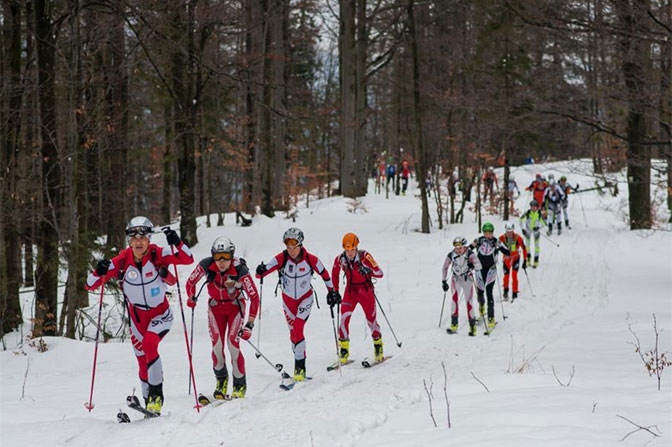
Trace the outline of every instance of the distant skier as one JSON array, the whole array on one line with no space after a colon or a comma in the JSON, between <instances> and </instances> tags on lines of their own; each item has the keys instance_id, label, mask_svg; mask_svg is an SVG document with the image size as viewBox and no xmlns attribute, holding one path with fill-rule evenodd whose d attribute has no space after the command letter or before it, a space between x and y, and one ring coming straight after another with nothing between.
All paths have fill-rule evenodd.
<instances>
[{"instance_id":1,"label":"distant skier","mask_svg":"<svg viewBox=\"0 0 672 447\"><path fill-rule=\"evenodd\" d=\"M380 327L376 319L376 303L372 278L383 278L383 273L370 253L364 250L358 249L359 239L354 233L348 233L343 236L342 244L344 251L335 258L332 269L332 278L335 292L339 291L340 272L343 271L347 283L344 290L341 308L339 331L340 362L345 365L349 357L349 330L350 320L357 304L361 306L373 339L375 362L383 361L383 345Z\"/></svg>"},{"instance_id":2,"label":"distant skier","mask_svg":"<svg viewBox=\"0 0 672 447\"><path fill-rule=\"evenodd\" d=\"M484 184L484 194L483 201L485 202L490 194L491 201L493 201L495 192L498 188L498 180L493 168L489 167L483 175L482 180Z\"/></svg>"},{"instance_id":3,"label":"distant skier","mask_svg":"<svg viewBox=\"0 0 672 447\"><path fill-rule=\"evenodd\" d=\"M516 198L520 196L520 191L517 184L514 176L510 174L507 187L507 191L510 209L509 213L513 214L515 210L515 202Z\"/></svg>"},{"instance_id":4,"label":"distant skier","mask_svg":"<svg viewBox=\"0 0 672 447\"><path fill-rule=\"evenodd\" d=\"M259 308L259 295L244 259L235 257L235 246L231 240L225 237L218 237L211 246L211 256L202 259L190 275L186 285L186 290L188 297L187 304L191 309L197 306L196 285L205 276L209 298L207 302L208 308L208 326L212 344L212 355L213 369L216 380L214 395L215 399L225 399L227 392L229 375L227 369L225 351L226 339L231 357L233 381L231 397L236 398L244 398L246 391L245 361L240 348L240 339L250 340ZM246 294L250 301L249 318L243 327L246 303Z\"/></svg>"},{"instance_id":5,"label":"distant skier","mask_svg":"<svg viewBox=\"0 0 672 447\"><path fill-rule=\"evenodd\" d=\"M548 185L545 179L541 173L537 173L534 180L525 190L532 192L534 200L536 200L540 207L543 203L545 191Z\"/></svg>"},{"instance_id":6,"label":"distant skier","mask_svg":"<svg viewBox=\"0 0 672 447\"><path fill-rule=\"evenodd\" d=\"M548 226L547 234L550 236L552 234L553 226L557 222L557 231L559 236L561 234L562 226L561 217L560 215L562 203L565 197L562 187L558 185L552 174L549 177L550 182L544 194L544 201L548 214L547 220Z\"/></svg>"},{"instance_id":7,"label":"distant skier","mask_svg":"<svg viewBox=\"0 0 672 447\"><path fill-rule=\"evenodd\" d=\"M510 255L503 257L503 268L504 272L503 283L503 297L505 301L508 300L509 284L509 277L512 276L512 301L518 298L519 289L518 286L518 272L520 265L520 256L519 251L523 250L523 259L522 268L526 271L528 252L521 236L515 233L515 227L513 223L506 223L505 228L506 232L499 237L500 243L509 249Z\"/></svg>"},{"instance_id":8,"label":"distant skier","mask_svg":"<svg viewBox=\"0 0 672 447\"><path fill-rule=\"evenodd\" d=\"M290 228L283 234L283 242L287 248L265 264L261 263L256 269L257 278L263 277L278 269L279 274L285 315L287 321L295 360L294 381L303 381L306 377L306 344L304 336L304 327L311 312L314 300L314 291L311 284L311 278L313 271L321 276L328 290L327 303L334 306L342 301L338 292L334 289L330 276L323 264L315 255L311 254L303 247L304 235L299 228Z\"/></svg>"},{"instance_id":9,"label":"distant skier","mask_svg":"<svg viewBox=\"0 0 672 447\"><path fill-rule=\"evenodd\" d=\"M376 179L376 191L377 193L381 193L382 189L382 185L385 181L386 173L386 166L385 162L381 160L378 167Z\"/></svg>"},{"instance_id":10,"label":"distant skier","mask_svg":"<svg viewBox=\"0 0 672 447\"><path fill-rule=\"evenodd\" d=\"M482 267L481 274L476 276L477 282L479 309L481 315L484 314L485 295L487 295L487 305L488 327L493 329L496 323L495 319L493 290L494 284L497 278L496 260L498 251L508 256L510 254L509 250L494 237L494 224L487 222L482 225L483 235L476 239L470 246L477 250L478 257Z\"/></svg>"},{"instance_id":11,"label":"distant skier","mask_svg":"<svg viewBox=\"0 0 672 447\"><path fill-rule=\"evenodd\" d=\"M154 227L150 220L142 216L137 216L130 220L126 228L126 234L129 246L111 260L105 259L98 261L96 268L88 277L85 286L86 290L94 290L112 278L118 278L128 312L132 346L138 363L142 394L145 401L146 409L155 414L160 414L164 402L162 362L158 352L158 345L171 328L173 321L173 314L166 296L167 285L172 285L177 281L167 268L172 264L188 265L193 263L193 257L187 245L183 243L175 231L170 229L163 230L168 243L176 248L174 257L170 247L162 247L149 243Z\"/></svg>"},{"instance_id":12,"label":"distant skier","mask_svg":"<svg viewBox=\"0 0 672 447\"><path fill-rule=\"evenodd\" d=\"M523 214L520 218L520 222L521 230L525 239L525 245L528 249L527 259L527 263L530 264L531 249L530 240L533 236L535 245L534 260L531 267L537 268L539 262L540 250L540 230L542 225L546 227L546 222L539 209L539 203L535 200L530 201L530 209Z\"/></svg>"},{"instance_id":13,"label":"distant skier","mask_svg":"<svg viewBox=\"0 0 672 447\"><path fill-rule=\"evenodd\" d=\"M390 163L387 167L387 174L386 189L389 185L391 181L392 184L392 188L394 191L395 187L395 180L396 168L394 164Z\"/></svg>"},{"instance_id":14,"label":"distant skier","mask_svg":"<svg viewBox=\"0 0 672 447\"><path fill-rule=\"evenodd\" d=\"M402 181L402 195L406 195L410 174L409 163L405 159L402 163L401 177Z\"/></svg>"},{"instance_id":15,"label":"distant skier","mask_svg":"<svg viewBox=\"0 0 672 447\"><path fill-rule=\"evenodd\" d=\"M568 205L568 198L570 191L576 192L579 188L579 183L574 187L567 183L567 176L562 176L559 181L559 185L564 193L564 198L562 201L562 211L565 223L566 228L571 229L569 224Z\"/></svg>"},{"instance_id":16,"label":"distant skier","mask_svg":"<svg viewBox=\"0 0 672 447\"><path fill-rule=\"evenodd\" d=\"M453 242L453 250L447 255L443 265L442 274L442 287L445 293L452 287L452 301L451 326L446 330L450 334L457 333L459 316L458 302L460 289L466 303L468 320L470 327L468 335L472 336L476 335L476 318L473 300L474 291L473 287L474 283L474 274L480 276L481 270L481 264L477 255L476 256L468 245L466 238L460 236L455 238ZM448 271L452 264L452 275L450 279L450 286L447 277Z\"/></svg>"}]
</instances>

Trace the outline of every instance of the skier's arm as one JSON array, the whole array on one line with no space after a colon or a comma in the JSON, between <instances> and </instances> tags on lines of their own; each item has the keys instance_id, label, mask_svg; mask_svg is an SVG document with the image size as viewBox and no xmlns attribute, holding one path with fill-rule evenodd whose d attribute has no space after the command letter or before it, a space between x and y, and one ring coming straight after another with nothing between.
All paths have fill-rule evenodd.
<instances>
[{"instance_id":1,"label":"skier's arm","mask_svg":"<svg viewBox=\"0 0 672 447\"><path fill-rule=\"evenodd\" d=\"M246 294L250 298L250 302L248 322L254 322L258 314L259 308L259 295L255 284L246 266L243 271L241 271L243 274L239 281L241 281Z\"/></svg>"},{"instance_id":2,"label":"skier's arm","mask_svg":"<svg viewBox=\"0 0 672 447\"><path fill-rule=\"evenodd\" d=\"M495 254L497 250L498 250L506 256L510 256L511 252L507 245L500 240L498 240L496 249L493 252L493 258Z\"/></svg>"},{"instance_id":3,"label":"skier's arm","mask_svg":"<svg viewBox=\"0 0 672 447\"><path fill-rule=\"evenodd\" d=\"M520 236L518 236L517 241L517 245L521 247L522 247L524 260L525 259L527 259L528 253L526 246L523 240Z\"/></svg>"},{"instance_id":4,"label":"skier's arm","mask_svg":"<svg viewBox=\"0 0 672 447\"><path fill-rule=\"evenodd\" d=\"M473 271L478 271L482 270L482 265L478 257L475 253L472 252L469 257L469 262L473 267Z\"/></svg>"},{"instance_id":5,"label":"skier's arm","mask_svg":"<svg viewBox=\"0 0 672 447\"><path fill-rule=\"evenodd\" d=\"M451 259L450 254L448 254L445 259L443 264L442 271L442 281L446 281L447 277L448 271L452 263Z\"/></svg>"},{"instance_id":6,"label":"skier's arm","mask_svg":"<svg viewBox=\"0 0 672 447\"><path fill-rule=\"evenodd\" d=\"M189 265L193 263L194 259L190 249L183 241L179 241L181 242L175 247L174 256L171 246L163 247L161 251L161 256L166 263L181 265Z\"/></svg>"},{"instance_id":7,"label":"skier's arm","mask_svg":"<svg viewBox=\"0 0 672 447\"><path fill-rule=\"evenodd\" d=\"M335 258L334 263L332 267L332 273L331 277L333 281L334 290L338 292L339 291L340 273L341 269L340 264L340 255Z\"/></svg>"},{"instance_id":8,"label":"skier's arm","mask_svg":"<svg viewBox=\"0 0 672 447\"><path fill-rule=\"evenodd\" d=\"M315 256L311 254L307 254L311 264L315 266L315 271L321 276L326 286L329 291L334 290L334 286L333 286L331 278L327 270L319 259Z\"/></svg>"},{"instance_id":9,"label":"skier's arm","mask_svg":"<svg viewBox=\"0 0 672 447\"><path fill-rule=\"evenodd\" d=\"M381 270L376 262L370 253L366 252L366 254L362 262L363 264L371 270L370 276L376 278L382 278L384 275L383 271Z\"/></svg>"},{"instance_id":10,"label":"skier's arm","mask_svg":"<svg viewBox=\"0 0 672 447\"><path fill-rule=\"evenodd\" d=\"M121 260L125 255L125 250L122 250L118 255L110 260L110 264L108 270L105 275L101 277L95 269L90 273L85 284L85 288L88 292L96 289L102 284L106 282L111 278L116 277L118 273L119 267L121 264Z\"/></svg>"},{"instance_id":11,"label":"skier's arm","mask_svg":"<svg viewBox=\"0 0 672 447\"><path fill-rule=\"evenodd\" d=\"M282 258L284 253L280 253L274 257L264 265L265 271L263 275L260 275L257 270L255 277L259 279L266 276L279 268L280 268Z\"/></svg>"},{"instance_id":12,"label":"skier's arm","mask_svg":"<svg viewBox=\"0 0 672 447\"><path fill-rule=\"evenodd\" d=\"M205 269L199 263L195 269L191 273L187 281L186 286L187 297L194 297L196 293L196 286L199 281L206 273Z\"/></svg>"}]
</instances>

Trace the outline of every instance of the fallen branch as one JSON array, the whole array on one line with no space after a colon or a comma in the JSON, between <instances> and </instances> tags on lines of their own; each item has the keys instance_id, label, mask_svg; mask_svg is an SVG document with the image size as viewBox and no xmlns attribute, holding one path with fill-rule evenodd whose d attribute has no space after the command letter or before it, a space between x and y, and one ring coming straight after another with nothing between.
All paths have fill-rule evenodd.
<instances>
[{"instance_id":1,"label":"fallen branch","mask_svg":"<svg viewBox=\"0 0 672 447\"><path fill-rule=\"evenodd\" d=\"M435 427L438 427L435 418L433 414L432 401L432 397L427 386L426 381L427 380L423 379L423 384L426 392L428 396L430 415Z\"/></svg>"},{"instance_id":2,"label":"fallen branch","mask_svg":"<svg viewBox=\"0 0 672 447\"><path fill-rule=\"evenodd\" d=\"M443 361L441 362L444 374L444 395L446 402L447 414L447 418L448 428L451 428L450 409L450 405L447 393L447 374L444 362Z\"/></svg>"},{"instance_id":3,"label":"fallen branch","mask_svg":"<svg viewBox=\"0 0 672 447\"><path fill-rule=\"evenodd\" d=\"M650 428L655 428L658 433L660 433L660 431L657 425L651 425L647 427L642 426L622 416L617 414L616 416L624 420L637 427L639 427L637 429L632 431L632 432L627 433L620 441L624 441L626 438L635 433L641 430L648 432L655 437L660 437L660 435L655 433L650 430Z\"/></svg>"},{"instance_id":4,"label":"fallen branch","mask_svg":"<svg viewBox=\"0 0 672 447\"><path fill-rule=\"evenodd\" d=\"M30 363L30 357L28 357L27 362L27 367L24 376L24 378L22 387L22 391L21 400L23 400L25 396L25 386L29 369Z\"/></svg>"},{"instance_id":5,"label":"fallen branch","mask_svg":"<svg viewBox=\"0 0 672 447\"><path fill-rule=\"evenodd\" d=\"M558 377L554 368L554 365L552 365L552 369L554 376L559 384L564 387L569 387L574 376L575 372L575 369L573 364L572 366L572 371L568 380L567 384L562 383Z\"/></svg>"},{"instance_id":6,"label":"fallen branch","mask_svg":"<svg viewBox=\"0 0 672 447\"><path fill-rule=\"evenodd\" d=\"M489 390L487 386L475 376L473 372L471 372L471 374L474 378L477 381L484 387L487 392L489 392Z\"/></svg>"}]
</instances>

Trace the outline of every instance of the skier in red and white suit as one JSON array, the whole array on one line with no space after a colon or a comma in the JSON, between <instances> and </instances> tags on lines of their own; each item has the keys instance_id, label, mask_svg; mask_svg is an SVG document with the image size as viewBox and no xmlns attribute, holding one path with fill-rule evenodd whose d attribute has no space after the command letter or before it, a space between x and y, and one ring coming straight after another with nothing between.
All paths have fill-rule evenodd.
<instances>
[{"instance_id":1,"label":"skier in red and white suit","mask_svg":"<svg viewBox=\"0 0 672 447\"><path fill-rule=\"evenodd\" d=\"M342 364L346 364L349 356L349 326L351 317L357 304L362 307L373 339L376 361L383 361L383 343L379 325L376 320L376 305L373 282L371 278L383 278L383 273L370 253L364 250L358 250L359 238L353 233L347 233L343 238L342 244L345 251L336 257L332 269L332 278L334 282L334 289L338 291L340 272L343 271L347 282L342 301L339 329L339 346L340 350L339 357Z\"/></svg>"},{"instance_id":2,"label":"skier in red and white suit","mask_svg":"<svg viewBox=\"0 0 672 447\"><path fill-rule=\"evenodd\" d=\"M521 236L515 233L515 228L513 223L507 223L505 226L506 232L499 237L500 243L509 249L511 255L504 255L503 260L504 279L503 277L504 300L508 300L509 282L509 277L512 276L512 289L513 287L512 301L518 298L518 272L520 265L520 257L519 250L523 250L523 262L522 266L525 271L527 267L527 262L528 252Z\"/></svg>"},{"instance_id":3,"label":"skier in red and white suit","mask_svg":"<svg viewBox=\"0 0 672 447\"><path fill-rule=\"evenodd\" d=\"M477 275L481 275L482 266L478 257L471 249L468 245L466 238L459 236L454 239L453 243L454 249L447 255L443 265L442 274L442 287L445 293L452 287L451 327L447 329L448 334L453 334L457 333L459 318L459 309L458 305L460 288L466 304L468 320L470 327L469 336L476 336L476 329L475 327L476 319L473 300L474 294L474 271ZM452 265L452 273L449 286L447 274Z\"/></svg>"},{"instance_id":4,"label":"skier in red and white suit","mask_svg":"<svg viewBox=\"0 0 672 447\"><path fill-rule=\"evenodd\" d=\"M173 317L170 305L165 295L167 286L175 283L176 279L167 269L172 264L187 265L193 263L193 255L174 230L164 229L168 243L176 248L174 256L171 247L160 247L149 242L154 226L147 217L137 216L127 224L126 233L130 247L122 250L118 255L110 260L104 259L99 261L95 271L90 274L85 284L86 290L95 290L102 284L112 278L119 278L130 318L131 340L138 363L142 392L148 410L160 414L163 403L163 376L162 363L158 353L158 344L172 327Z\"/></svg>"},{"instance_id":5,"label":"skier in red and white suit","mask_svg":"<svg viewBox=\"0 0 672 447\"><path fill-rule=\"evenodd\" d=\"M264 265L263 261L256 269L257 278L265 277L275 270L279 271L285 317L290 331L290 337L295 360L294 381L303 381L306 377L306 344L304 336L304 327L310 314L314 300L314 292L311 282L312 273L315 272L321 276L328 290L327 301L330 305L340 303L340 295L334 290L330 276L323 264L316 256L307 252L303 246L304 234L299 228L290 228L283 234L283 239L286 249L274 257Z\"/></svg>"},{"instance_id":6,"label":"skier in red and white suit","mask_svg":"<svg viewBox=\"0 0 672 447\"><path fill-rule=\"evenodd\" d=\"M225 352L225 341L228 337L228 346L231 357L233 379L232 398L244 398L246 391L245 360L240 349L240 338L249 341L259 309L259 295L244 259L234 257L235 246L227 237L218 237L211 247L211 256L201 260L187 281L186 290L189 297L187 304L191 309L197 305L196 284L205 276L209 295L208 306L208 322L212 345L212 355L213 369L216 380L216 387L213 394L216 399L224 399L227 393L228 383L228 375ZM244 292L250 300L249 318L243 327L246 305Z\"/></svg>"}]
</instances>

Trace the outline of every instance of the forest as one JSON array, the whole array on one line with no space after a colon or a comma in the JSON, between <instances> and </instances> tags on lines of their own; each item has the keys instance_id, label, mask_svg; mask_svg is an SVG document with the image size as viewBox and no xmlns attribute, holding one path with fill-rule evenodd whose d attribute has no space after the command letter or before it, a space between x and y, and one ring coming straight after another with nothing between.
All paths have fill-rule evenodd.
<instances>
[{"instance_id":1,"label":"forest","mask_svg":"<svg viewBox=\"0 0 672 447\"><path fill-rule=\"evenodd\" d=\"M503 186L509 183L509 167L537 160L591 159L595 174L627 170L628 220L631 230L655 228L657 207L672 209L672 5L668 0L285 0L1 0L0 11L0 337L23 323L19 294L22 289L35 290L31 336L58 335L74 338L77 311L90 303L83 284L97 257L112 255L125 246L125 223L135 215L147 215L157 226L179 221L180 236L190 246L197 243L196 216L207 216L207 225L223 225L224 213L236 212L244 224L254 215L295 214L298 204L336 194L354 199L373 193L369 180L380 168L409 162L420 190L423 233L461 221L464 205L476 203L480 210L481 178L489 166L504 166ZM508 196L504 193L494 211L508 218ZM666 201L658 202L651 185L665 191ZM384 193L399 195L398 187Z\"/></svg>"}]
</instances>

